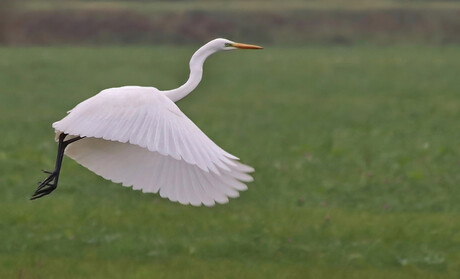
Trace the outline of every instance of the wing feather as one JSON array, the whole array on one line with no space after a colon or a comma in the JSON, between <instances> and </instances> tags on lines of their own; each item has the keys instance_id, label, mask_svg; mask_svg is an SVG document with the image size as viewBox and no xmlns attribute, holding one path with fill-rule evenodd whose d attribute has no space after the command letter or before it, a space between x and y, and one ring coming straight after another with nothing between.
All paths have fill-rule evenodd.
<instances>
[{"instance_id":1,"label":"wing feather","mask_svg":"<svg viewBox=\"0 0 460 279\"><path fill-rule=\"evenodd\" d=\"M140 87L131 86L105 90L79 104L63 119L53 124L58 133L60 132L87 137L102 138L110 141L127 142L146 148L150 151L159 153L165 156L170 156L176 159L182 159L190 164L196 165L206 172L210 171L219 174L221 170L228 171L235 166L235 162L238 158L228 153L218 146L211 140L169 99L162 93L153 87Z\"/></svg>"},{"instance_id":2,"label":"wing feather","mask_svg":"<svg viewBox=\"0 0 460 279\"><path fill-rule=\"evenodd\" d=\"M145 87L122 87L105 90L93 97L79 104L63 119L53 124L57 136L62 132L75 136L81 136L85 138L71 144L66 150L66 154L82 165L105 178L143 192L159 193L162 197L185 204L212 206L216 203L227 203L229 198L238 196L239 192L247 189L245 183L254 180L248 173L253 172L253 168L238 162L238 158L226 152L205 135L173 102L155 88Z\"/></svg>"},{"instance_id":3,"label":"wing feather","mask_svg":"<svg viewBox=\"0 0 460 279\"><path fill-rule=\"evenodd\" d=\"M161 197L185 204L212 206L216 203L227 203L229 198L240 196L238 191L247 190L246 185L234 177L242 177L242 172L236 168L230 168L230 171L220 170L221 175L203 170L196 165L189 164L183 160L177 160L169 156L165 156L133 144L106 140L98 138L85 138L70 144L66 150L66 155L97 174L116 183L121 183L125 186L131 186L135 189L145 192L159 192Z\"/></svg>"},{"instance_id":4,"label":"wing feather","mask_svg":"<svg viewBox=\"0 0 460 279\"><path fill-rule=\"evenodd\" d=\"M164 194L166 198L167 196L171 201L178 202L177 193L178 184L177 181L180 175L179 170L176 165L176 161L169 160L170 165L169 172L170 174L167 185L169 186L167 187L162 187L162 190L164 190Z\"/></svg>"}]
</instances>

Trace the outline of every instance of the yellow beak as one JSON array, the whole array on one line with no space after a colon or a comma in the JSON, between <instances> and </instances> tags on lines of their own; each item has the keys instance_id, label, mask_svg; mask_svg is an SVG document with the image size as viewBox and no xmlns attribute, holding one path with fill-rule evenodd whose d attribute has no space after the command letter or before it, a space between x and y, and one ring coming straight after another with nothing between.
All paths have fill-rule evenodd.
<instances>
[{"instance_id":1,"label":"yellow beak","mask_svg":"<svg viewBox=\"0 0 460 279\"><path fill-rule=\"evenodd\" d=\"M232 46L239 49L263 49L263 47L255 45L246 44L238 43L233 43Z\"/></svg>"}]
</instances>

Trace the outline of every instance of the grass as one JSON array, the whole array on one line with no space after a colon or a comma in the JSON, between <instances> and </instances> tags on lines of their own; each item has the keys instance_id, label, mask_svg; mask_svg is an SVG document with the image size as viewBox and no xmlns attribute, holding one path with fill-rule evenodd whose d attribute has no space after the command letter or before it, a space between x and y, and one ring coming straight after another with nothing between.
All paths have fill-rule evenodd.
<instances>
[{"instance_id":1,"label":"grass","mask_svg":"<svg viewBox=\"0 0 460 279\"><path fill-rule=\"evenodd\" d=\"M183 111L217 143L256 168L255 180L241 196L227 205L210 208L198 208L176 204L150 194L143 194L103 180L67 158L64 163L60 186L51 196L35 201L28 200L42 174L39 169L53 167L56 149L50 124L79 102L105 88L130 84L156 86L161 89L173 88L186 79L188 59L195 48L158 47L50 48L0 48L0 167L0 272L3 278L379 278L457 278L460 274L460 151L459 140L460 100L458 96L460 61L457 47L392 46L312 47L298 48L268 48L259 52L237 52L216 54L206 63L204 81L194 93L179 103Z\"/></svg>"}]
</instances>

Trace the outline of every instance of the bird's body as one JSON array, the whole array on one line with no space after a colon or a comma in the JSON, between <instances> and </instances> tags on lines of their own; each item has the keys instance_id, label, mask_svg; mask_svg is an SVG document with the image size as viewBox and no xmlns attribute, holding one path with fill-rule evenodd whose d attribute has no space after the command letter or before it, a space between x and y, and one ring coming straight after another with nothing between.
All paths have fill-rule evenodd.
<instances>
[{"instance_id":1,"label":"bird's body","mask_svg":"<svg viewBox=\"0 0 460 279\"><path fill-rule=\"evenodd\" d=\"M229 197L238 197L238 191L248 189L244 183L254 180L248 174L254 169L239 162L238 158L224 151L205 135L178 107L174 102L184 97L197 86L202 76L202 65L207 57L218 50L217 47L248 48L256 48L256 46L237 44L224 39L216 39L199 49L192 58L190 64L191 73L188 81L176 90L161 91L153 87L128 86L103 90L98 94L80 103L61 120L53 123L59 145L56 169L39 187L32 198L37 198L50 193L57 185L61 161L64 153L82 165L106 179L147 192L158 193L163 197L185 204L212 206L216 203L227 203Z\"/></svg>"}]
</instances>

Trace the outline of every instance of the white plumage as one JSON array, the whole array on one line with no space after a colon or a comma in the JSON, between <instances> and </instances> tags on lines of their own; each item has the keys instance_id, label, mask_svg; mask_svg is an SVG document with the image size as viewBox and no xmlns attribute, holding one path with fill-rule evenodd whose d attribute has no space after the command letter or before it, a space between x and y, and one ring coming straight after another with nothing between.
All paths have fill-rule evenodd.
<instances>
[{"instance_id":1,"label":"white plumage","mask_svg":"<svg viewBox=\"0 0 460 279\"><path fill-rule=\"evenodd\" d=\"M159 193L163 197L185 204L201 205L200 203L210 206L215 202L224 203L228 201L227 197L238 197L238 190L245 190L247 186L238 181L250 182L253 178L247 174L254 169L237 162L238 158L226 152L209 139L168 97L155 88L130 86L118 88L107 89L77 105L65 118L53 124L57 137L63 132L70 135L86 137L68 146L65 154L97 174L109 180L147 192Z\"/></svg>"},{"instance_id":2,"label":"white plumage","mask_svg":"<svg viewBox=\"0 0 460 279\"><path fill-rule=\"evenodd\" d=\"M254 179L249 175L254 169L239 162L238 158L226 152L205 135L177 106L174 102L184 97L196 87L201 79L204 60L215 51L242 48L261 48L256 46L235 43L224 39L215 39L199 49L193 56L190 62L191 73L188 81L178 89L167 91L161 91L152 87L127 86L107 89L77 105L65 118L53 124L57 140L61 133L69 134L66 138L83 137L69 145L65 150L65 154L90 170L104 178L147 193L158 193L162 197L185 204L212 206L216 203L227 203L229 198L237 197L240 191L247 189L246 182L250 182Z\"/></svg>"}]
</instances>

